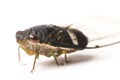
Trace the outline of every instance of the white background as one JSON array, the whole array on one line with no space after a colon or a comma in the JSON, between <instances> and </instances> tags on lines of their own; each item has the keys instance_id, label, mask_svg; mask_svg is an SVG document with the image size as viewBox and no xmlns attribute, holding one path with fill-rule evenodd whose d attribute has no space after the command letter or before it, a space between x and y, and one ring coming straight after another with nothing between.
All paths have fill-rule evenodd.
<instances>
[{"instance_id":1,"label":"white background","mask_svg":"<svg viewBox=\"0 0 120 80\"><path fill-rule=\"evenodd\" d=\"M15 39L15 35L16 31L21 30L23 30L32 26L40 24L53 24L60 25L64 24L64 25L73 23L80 19L81 17L92 16L101 16L113 18L118 21L118 25L120 21L120 4L119 0L1 0L0 3L0 56L0 80L120 80L120 44L119 44L104 48L92 50L85 50L76 52L73 54L68 55L68 58L71 62L62 66L57 66L54 61L52 57L51 58L47 58L41 55L39 60L37 60L37 61L35 70L33 74L29 73L32 67L33 59L34 58L27 55L22 51L21 50L22 56L22 61L28 65L23 65L19 64L18 60L17 49L18 46ZM59 62L61 62L65 59L60 57Z\"/></svg>"}]
</instances>

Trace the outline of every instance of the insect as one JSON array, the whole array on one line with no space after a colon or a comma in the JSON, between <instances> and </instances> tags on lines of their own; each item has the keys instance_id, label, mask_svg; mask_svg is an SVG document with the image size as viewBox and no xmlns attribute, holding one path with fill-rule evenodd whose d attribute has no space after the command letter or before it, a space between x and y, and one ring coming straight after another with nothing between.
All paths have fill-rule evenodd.
<instances>
[{"instance_id":1,"label":"insect","mask_svg":"<svg viewBox=\"0 0 120 80\"><path fill-rule=\"evenodd\" d=\"M115 44L120 43L120 41L119 41L112 43L104 45L96 45L91 47L87 47L89 41L87 36L82 32L79 30L72 28L71 29L71 25L65 26L67 27L62 27L50 24L46 25L40 25L32 27L23 31L17 31L16 34L16 40L19 45L18 49L19 60L20 62L20 51L19 49L21 48L29 55L35 55L33 66L32 70L31 71L32 73L35 68L36 59L39 58L39 55L43 55L47 57L49 57L53 56L55 61L57 65L59 64L57 60L57 56L58 57L63 54L64 54L66 64L68 62L67 57L67 55L66 54L80 50L87 49L91 49L100 48Z\"/></svg>"}]
</instances>

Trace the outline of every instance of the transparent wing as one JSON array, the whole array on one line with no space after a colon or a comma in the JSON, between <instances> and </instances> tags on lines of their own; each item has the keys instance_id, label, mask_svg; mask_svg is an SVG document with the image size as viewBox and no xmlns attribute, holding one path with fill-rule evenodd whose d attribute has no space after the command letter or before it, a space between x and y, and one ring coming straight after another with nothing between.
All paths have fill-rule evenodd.
<instances>
[{"instance_id":1,"label":"transparent wing","mask_svg":"<svg viewBox=\"0 0 120 80\"><path fill-rule=\"evenodd\" d=\"M118 21L118 20L107 17L86 17L79 20L79 21L71 25L71 28L74 28L79 30L85 34L88 38L89 41L88 46L101 45L109 44L117 41L120 41L120 21Z\"/></svg>"}]
</instances>

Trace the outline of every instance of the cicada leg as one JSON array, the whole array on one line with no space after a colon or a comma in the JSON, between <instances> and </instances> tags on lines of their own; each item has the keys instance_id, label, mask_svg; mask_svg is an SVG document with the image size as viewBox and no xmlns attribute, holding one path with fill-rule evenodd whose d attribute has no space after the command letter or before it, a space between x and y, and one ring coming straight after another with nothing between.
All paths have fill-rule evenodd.
<instances>
[{"instance_id":1,"label":"cicada leg","mask_svg":"<svg viewBox=\"0 0 120 80\"><path fill-rule=\"evenodd\" d=\"M21 61L20 52L20 48L22 48L20 45L18 48L18 59L20 63L20 64L25 65L27 64L22 64Z\"/></svg>"},{"instance_id":2,"label":"cicada leg","mask_svg":"<svg viewBox=\"0 0 120 80\"><path fill-rule=\"evenodd\" d=\"M18 59L21 64L20 52L20 48L21 48L19 45L18 50Z\"/></svg>"},{"instance_id":3,"label":"cicada leg","mask_svg":"<svg viewBox=\"0 0 120 80\"><path fill-rule=\"evenodd\" d=\"M35 68L36 60L38 58L39 54L36 53L35 56L34 60L33 67L31 71L31 74Z\"/></svg>"},{"instance_id":4,"label":"cicada leg","mask_svg":"<svg viewBox=\"0 0 120 80\"><path fill-rule=\"evenodd\" d=\"M66 50L62 50L62 54L64 54L65 62L68 63L67 56L66 52L67 54L67 51Z\"/></svg>"},{"instance_id":5,"label":"cicada leg","mask_svg":"<svg viewBox=\"0 0 120 80\"><path fill-rule=\"evenodd\" d=\"M59 64L55 55L53 55L54 58L57 65L59 65Z\"/></svg>"},{"instance_id":6,"label":"cicada leg","mask_svg":"<svg viewBox=\"0 0 120 80\"><path fill-rule=\"evenodd\" d=\"M58 66L59 64L57 60L57 56L55 54L53 49L50 49L49 54L48 53L47 57L53 56L55 61Z\"/></svg>"},{"instance_id":7,"label":"cicada leg","mask_svg":"<svg viewBox=\"0 0 120 80\"><path fill-rule=\"evenodd\" d=\"M67 53L66 55L67 51L65 50L63 50L59 49L57 55L54 56L57 57L61 55L62 54L66 54L64 55L65 59L65 62L68 63L67 57Z\"/></svg>"},{"instance_id":8,"label":"cicada leg","mask_svg":"<svg viewBox=\"0 0 120 80\"><path fill-rule=\"evenodd\" d=\"M53 54L54 59L57 65L59 65L58 60L57 62L57 57L54 52L54 50L52 50L51 49L50 54Z\"/></svg>"},{"instance_id":9,"label":"cicada leg","mask_svg":"<svg viewBox=\"0 0 120 80\"><path fill-rule=\"evenodd\" d=\"M68 63L67 56L65 52L65 62Z\"/></svg>"},{"instance_id":10,"label":"cicada leg","mask_svg":"<svg viewBox=\"0 0 120 80\"><path fill-rule=\"evenodd\" d=\"M74 49L69 50L68 51L66 50L62 50L62 54L66 54L64 55L65 59L65 62L68 63L69 63L69 62L67 58L67 53L73 52L77 50Z\"/></svg>"}]
</instances>

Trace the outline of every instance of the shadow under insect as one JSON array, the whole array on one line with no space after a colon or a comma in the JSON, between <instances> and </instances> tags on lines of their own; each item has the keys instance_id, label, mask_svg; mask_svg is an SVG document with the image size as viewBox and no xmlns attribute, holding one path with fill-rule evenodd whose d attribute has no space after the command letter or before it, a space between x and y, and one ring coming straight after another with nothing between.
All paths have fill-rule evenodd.
<instances>
[{"instance_id":1,"label":"shadow under insect","mask_svg":"<svg viewBox=\"0 0 120 80\"><path fill-rule=\"evenodd\" d=\"M39 64L37 65L42 64L42 66L47 67L49 66L49 68L52 67L56 67L65 65L64 66L71 64L69 65L73 64L77 64L85 62L88 62L95 59L94 56L90 55L67 55L68 61L68 63L65 63L64 57L62 57L58 58L58 60L60 64L61 65L56 65L54 59L50 60L50 59L44 62L40 63L37 63Z\"/></svg>"}]
</instances>

